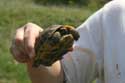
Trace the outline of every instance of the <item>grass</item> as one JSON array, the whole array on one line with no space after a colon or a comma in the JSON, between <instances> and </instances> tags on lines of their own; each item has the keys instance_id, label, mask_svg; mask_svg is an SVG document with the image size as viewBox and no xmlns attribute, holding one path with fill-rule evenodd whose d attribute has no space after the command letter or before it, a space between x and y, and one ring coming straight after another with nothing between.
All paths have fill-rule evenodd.
<instances>
[{"instance_id":1,"label":"grass","mask_svg":"<svg viewBox=\"0 0 125 83\"><path fill-rule=\"evenodd\" d=\"M44 28L45 27L47 27L53 24L67 24L72 25L76 27L80 25L92 12L89 10L83 7L82 8L68 7L62 7L64 6L57 7L55 6L47 7L34 4L31 0L0 0L0 83L31 83L27 75L25 66L24 64L20 64L15 61L10 53L10 51L9 50L12 38L16 29L21 26L28 22L33 22L39 25Z\"/></svg>"}]
</instances>

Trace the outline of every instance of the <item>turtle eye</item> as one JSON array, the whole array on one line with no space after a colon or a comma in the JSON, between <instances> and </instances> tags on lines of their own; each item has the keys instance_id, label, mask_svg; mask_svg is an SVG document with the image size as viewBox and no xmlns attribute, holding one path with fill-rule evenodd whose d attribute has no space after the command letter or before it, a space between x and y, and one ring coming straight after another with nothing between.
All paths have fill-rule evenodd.
<instances>
[{"instance_id":1,"label":"turtle eye","mask_svg":"<svg viewBox=\"0 0 125 83\"><path fill-rule=\"evenodd\" d=\"M64 35L68 34L68 33L67 29L63 28L61 28L59 32L62 34L60 35Z\"/></svg>"}]
</instances>

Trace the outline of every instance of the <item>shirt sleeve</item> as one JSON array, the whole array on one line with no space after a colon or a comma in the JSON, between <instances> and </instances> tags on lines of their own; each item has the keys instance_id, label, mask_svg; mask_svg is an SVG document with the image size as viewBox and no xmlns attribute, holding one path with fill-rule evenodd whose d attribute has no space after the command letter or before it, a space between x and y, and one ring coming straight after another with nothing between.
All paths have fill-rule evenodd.
<instances>
[{"instance_id":1,"label":"shirt sleeve","mask_svg":"<svg viewBox=\"0 0 125 83\"><path fill-rule=\"evenodd\" d=\"M101 49L102 44L101 40L102 36L102 31L100 27L101 27L101 14L102 10L101 9L95 13L86 20L88 21L86 21L81 25L77 28L78 33L79 31L80 36L79 40L75 42L73 48L74 46L74 50L73 51L66 54L61 62L62 62L62 64L64 71L66 79L67 82L65 83L91 83L96 77L97 72L96 70L97 58L101 58L101 53L102 47Z\"/></svg>"}]
</instances>

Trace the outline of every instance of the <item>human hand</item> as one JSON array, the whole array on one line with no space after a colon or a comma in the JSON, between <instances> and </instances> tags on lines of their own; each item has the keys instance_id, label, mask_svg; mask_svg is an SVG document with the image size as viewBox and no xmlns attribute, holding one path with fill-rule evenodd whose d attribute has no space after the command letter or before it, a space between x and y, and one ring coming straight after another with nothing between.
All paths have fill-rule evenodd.
<instances>
[{"instance_id":1,"label":"human hand","mask_svg":"<svg viewBox=\"0 0 125 83\"><path fill-rule=\"evenodd\" d=\"M33 60L33 59L35 55L34 47L36 39L38 38L39 34L39 33L43 31L44 30L37 25L32 23L28 23L22 27L17 29L16 32L16 33L13 39L12 44L10 49L12 54L17 61L22 63L26 63Z\"/></svg>"}]
</instances>

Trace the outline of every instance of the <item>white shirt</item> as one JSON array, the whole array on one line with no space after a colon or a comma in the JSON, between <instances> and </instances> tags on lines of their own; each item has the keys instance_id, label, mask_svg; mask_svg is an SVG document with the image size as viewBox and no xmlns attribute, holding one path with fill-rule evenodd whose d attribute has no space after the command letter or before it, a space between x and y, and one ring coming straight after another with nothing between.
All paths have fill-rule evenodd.
<instances>
[{"instance_id":1,"label":"white shirt","mask_svg":"<svg viewBox=\"0 0 125 83\"><path fill-rule=\"evenodd\" d=\"M74 43L74 51L72 52L67 53L62 61L62 63L66 78L67 82L65 83L90 83L97 78L97 83L125 83L125 0L115 0L108 3L102 8L91 16L81 25L77 28L77 29L80 34L80 39Z\"/></svg>"}]
</instances>

